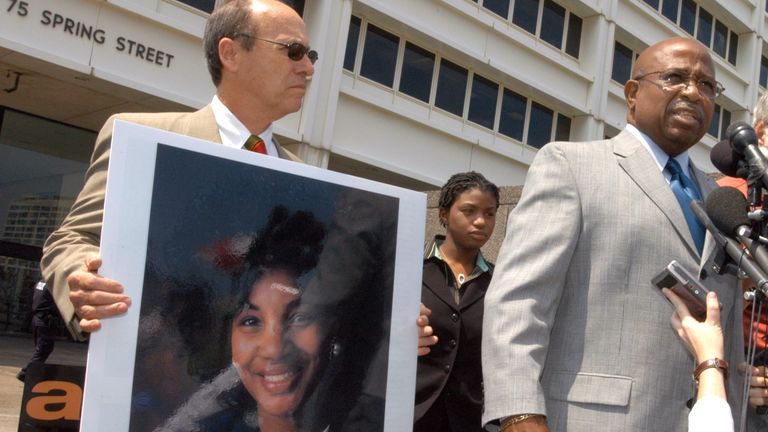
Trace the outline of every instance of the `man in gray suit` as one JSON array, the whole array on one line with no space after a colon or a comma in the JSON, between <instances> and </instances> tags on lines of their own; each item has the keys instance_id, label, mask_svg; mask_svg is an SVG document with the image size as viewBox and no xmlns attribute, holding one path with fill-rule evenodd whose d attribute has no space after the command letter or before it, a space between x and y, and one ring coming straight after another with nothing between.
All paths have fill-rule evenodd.
<instances>
[{"instance_id":1,"label":"man in gray suit","mask_svg":"<svg viewBox=\"0 0 768 432\"><path fill-rule=\"evenodd\" d=\"M695 362L680 343L669 322L671 307L650 280L674 258L694 274L706 274L703 283L717 293L722 303L727 359L734 369L727 380L731 406L738 419L741 378L734 370L741 359L740 292L735 277L717 275L704 266L716 246L694 223L690 226L670 185L675 175L667 169L668 161L674 159L703 198L717 186L689 161L687 150L698 142L707 130L713 114L714 100L723 89L715 79L714 65L706 47L692 39L672 38L649 47L637 58L631 79L625 84L628 126L613 139L578 143L555 142L543 147L530 168L521 200L510 216L507 235L499 255L495 275L486 294L482 349L485 393L484 423L500 422L503 431L686 431L687 401L694 395L691 380Z\"/></svg>"},{"instance_id":2,"label":"man in gray suit","mask_svg":"<svg viewBox=\"0 0 768 432\"><path fill-rule=\"evenodd\" d=\"M60 227L46 241L41 265L44 277L51 289L62 316L75 337L81 337L83 332L98 330L101 318L124 313L130 303L119 281L103 278L97 272L102 262L98 256L109 155L114 120L119 119L171 131L237 148L244 147L251 136L260 136L263 145L253 150L286 159L300 160L272 140L272 123L300 108L308 80L314 72L313 65L318 53L310 50L304 22L292 8L276 0L234 0L218 8L208 21L203 41L209 70L217 91L211 103L198 111L190 113L141 113L119 114L108 119L98 136L84 186L70 212Z\"/></svg>"}]
</instances>

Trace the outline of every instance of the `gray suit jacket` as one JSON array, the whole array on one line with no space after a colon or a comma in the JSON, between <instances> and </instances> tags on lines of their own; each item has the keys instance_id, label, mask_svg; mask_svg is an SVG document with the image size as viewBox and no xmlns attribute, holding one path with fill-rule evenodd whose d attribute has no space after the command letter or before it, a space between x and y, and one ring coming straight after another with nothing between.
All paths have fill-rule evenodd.
<instances>
[{"instance_id":1,"label":"gray suit jacket","mask_svg":"<svg viewBox=\"0 0 768 432\"><path fill-rule=\"evenodd\" d=\"M704 248L704 259L700 259L675 196L648 151L626 129L613 139L581 143L550 143L539 152L528 173L522 199L509 217L508 230L485 301L482 354L485 390L484 422L515 414L546 413L551 431L685 431L688 411L686 401L694 396L690 378L695 364L670 325L672 307L650 280L674 258L695 275L715 247L708 235ZM722 315L728 358L734 371L742 356L741 302L736 278L709 273L703 284L716 291L723 306ZM733 372L728 382L731 407L738 413L741 378ZM691 174L705 196L717 185L691 164Z\"/></svg>"},{"instance_id":2,"label":"gray suit jacket","mask_svg":"<svg viewBox=\"0 0 768 432\"><path fill-rule=\"evenodd\" d=\"M114 120L119 119L218 143L222 143L212 108L208 105L198 111L185 113L126 113L114 115L108 119L98 135L90 165L86 173L85 183L72 208L60 226L45 242L41 264L43 277L50 288L62 316L74 337L81 337L73 306L68 297L67 276L74 271L83 267L84 260L87 256L99 253L99 249L108 165ZM300 159L280 146L276 145L281 158L300 162Z\"/></svg>"}]
</instances>

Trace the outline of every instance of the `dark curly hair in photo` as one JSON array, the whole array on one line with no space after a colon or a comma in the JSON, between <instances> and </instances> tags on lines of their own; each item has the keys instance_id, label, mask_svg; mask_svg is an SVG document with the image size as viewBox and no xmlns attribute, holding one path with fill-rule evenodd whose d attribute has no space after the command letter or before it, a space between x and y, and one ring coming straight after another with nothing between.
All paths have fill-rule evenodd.
<instances>
[{"instance_id":1,"label":"dark curly hair in photo","mask_svg":"<svg viewBox=\"0 0 768 432\"><path fill-rule=\"evenodd\" d=\"M314 217L313 213L306 211L298 211L292 214L283 206L276 206L270 213L268 220L264 228L255 235L245 256L243 262L245 272L240 285L240 304L246 300L250 293L253 283L261 277L266 270L283 271L295 278L299 279L315 268L319 259L326 233L325 226Z\"/></svg>"}]
</instances>

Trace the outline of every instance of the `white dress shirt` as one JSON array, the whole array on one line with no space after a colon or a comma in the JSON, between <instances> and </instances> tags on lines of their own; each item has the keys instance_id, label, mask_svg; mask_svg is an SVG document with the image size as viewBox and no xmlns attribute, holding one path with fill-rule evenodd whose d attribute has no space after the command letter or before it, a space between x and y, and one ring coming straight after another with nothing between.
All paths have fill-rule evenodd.
<instances>
[{"instance_id":1,"label":"white dress shirt","mask_svg":"<svg viewBox=\"0 0 768 432\"><path fill-rule=\"evenodd\" d=\"M671 177L670 173L664 170L669 159L669 157L652 139L632 125L627 123L626 129L638 139L639 139L648 152L649 152L657 164L659 169L663 174L668 183L669 183ZM689 170L689 154L685 151L673 158L678 162L684 173L689 179L692 179Z\"/></svg>"},{"instance_id":2,"label":"white dress shirt","mask_svg":"<svg viewBox=\"0 0 768 432\"><path fill-rule=\"evenodd\" d=\"M216 94L212 100L211 105L221 137L223 146L241 149L246 141L252 134L243 124L221 101ZM265 143L268 156L278 157L277 149L272 139L273 131L273 127L271 123L267 129L257 134Z\"/></svg>"}]
</instances>

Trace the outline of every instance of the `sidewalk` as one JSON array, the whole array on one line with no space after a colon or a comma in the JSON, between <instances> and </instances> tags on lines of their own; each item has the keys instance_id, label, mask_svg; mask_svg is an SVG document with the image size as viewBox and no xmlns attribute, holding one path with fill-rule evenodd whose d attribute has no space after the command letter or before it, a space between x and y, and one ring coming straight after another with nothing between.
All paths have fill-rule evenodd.
<instances>
[{"instance_id":1,"label":"sidewalk","mask_svg":"<svg viewBox=\"0 0 768 432\"><path fill-rule=\"evenodd\" d=\"M29 360L34 350L34 346L31 337L0 335L0 432L17 432L23 387L23 383L16 379L16 374ZM69 365L84 365L86 360L87 344L83 343L76 343L64 340L57 340L54 350L47 363Z\"/></svg>"}]
</instances>

